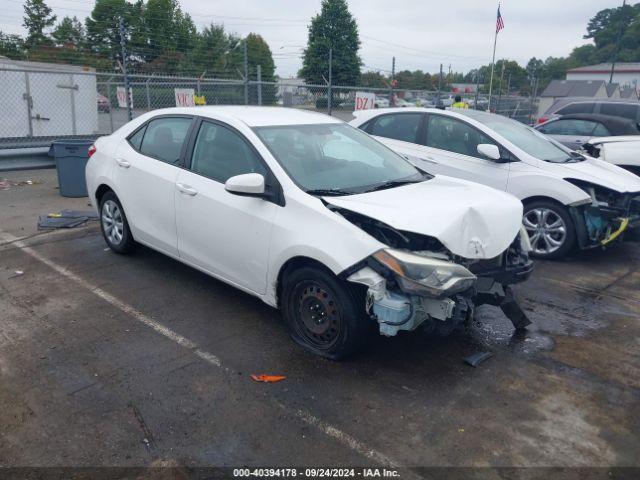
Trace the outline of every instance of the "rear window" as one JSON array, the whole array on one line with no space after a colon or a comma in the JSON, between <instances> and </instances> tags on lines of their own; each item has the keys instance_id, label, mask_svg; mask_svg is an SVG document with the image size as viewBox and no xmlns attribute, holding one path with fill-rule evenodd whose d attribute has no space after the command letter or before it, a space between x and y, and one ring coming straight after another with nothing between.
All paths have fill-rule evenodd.
<instances>
[{"instance_id":1,"label":"rear window","mask_svg":"<svg viewBox=\"0 0 640 480\"><path fill-rule=\"evenodd\" d=\"M179 161L183 144L192 121L192 118L180 117L167 117L153 120L149 122L141 144L140 153L147 155L168 163L175 164Z\"/></svg>"},{"instance_id":2,"label":"rear window","mask_svg":"<svg viewBox=\"0 0 640 480\"><path fill-rule=\"evenodd\" d=\"M635 120L638 118L638 105L621 103L602 103L600 106L600 114L615 116Z\"/></svg>"},{"instance_id":3,"label":"rear window","mask_svg":"<svg viewBox=\"0 0 640 480\"><path fill-rule=\"evenodd\" d=\"M131 136L128 139L128 140L130 144L135 150L140 151L142 141L147 126L145 125L137 131Z\"/></svg>"},{"instance_id":4,"label":"rear window","mask_svg":"<svg viewBox=\"0 0 640 480\"><path fill-rule=\"evenodd\" d=\"M582 102L580 103L573 103L566 106L558 110L556 113L562 115L581 113L593 113L594 102Z\"/></svg>"}]
</instances>

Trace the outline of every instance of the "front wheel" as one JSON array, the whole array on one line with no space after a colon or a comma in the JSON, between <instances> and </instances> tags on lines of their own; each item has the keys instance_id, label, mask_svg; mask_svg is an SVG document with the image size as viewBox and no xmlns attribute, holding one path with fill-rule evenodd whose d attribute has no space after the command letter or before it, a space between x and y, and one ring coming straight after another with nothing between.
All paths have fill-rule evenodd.
<instances>
[{"instance_id":1,"label":"front wheel","mask_svg":"<svg viewBox=\"0 0 640 480\"><path fill-rule=\"evenodd\" d=\"M542 259L557 259L563 257L573 249L576 239L574 224L569 213L565 207L552 201L544 200L536 200L524 206L523 224L529 236L532 248L532 256Z\"/></svg>"},{"instance_id":2,"label":"front wheel","mask_svg":"<svg viewBox=\"0 0 640 480\"><path fill-rule=\"evenodd\" d=\"M354 352L362 345L370 332L371 320L365 313L365 300L349 285L323 269L309 266L300 268L287 274L284 279L282 301L283 316L292 338L303 347L318 355L335 360L342 358Z\"/></svg>"}]
</instances>

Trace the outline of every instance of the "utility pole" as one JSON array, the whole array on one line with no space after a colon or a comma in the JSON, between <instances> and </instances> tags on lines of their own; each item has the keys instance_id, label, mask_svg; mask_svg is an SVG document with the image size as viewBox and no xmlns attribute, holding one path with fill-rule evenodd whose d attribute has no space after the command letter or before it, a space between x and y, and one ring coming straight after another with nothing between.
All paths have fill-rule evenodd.
<instances>
[{"instance_id":1,"label":"utility pole","mask_svg":"<svg viewBox=\"0 0 640 480\"><path fill-rule=\"evenodd\" d=\"M127 54L126 49L125 28L123 16L119 18L119 27L120 41L122 60L122 67L124 79L125 92L128 118L130 122L133 118L132 112L131 97L132 93L130 89L130 85L129 80L127 69Z\"/></svg>"},{"instance_id":2,"label":"utility pole","mask_svg":"<svg viewBox=\"0 0 640 480\"><path fill-rule=\"evenodd\" d=\"M261 65L257 65L257 83L258 81L257 87L258 105L262 107L262 84L261 69Z\"/></svg>"},{"instance_id":3,"label":"utility pole","mask_svg":"<svg viewBox=\"0 0 640 480\"><path fill-rule=\"evenodd\" d=\"M626 0L623 0L623 4L622 6L620 22L617 36L616 45L612 59L612 61L609 84L613 83L613 79L615 67L616 62L620 47L621 39L623 33L624 25L625 8L626 4Z\"/></svg>"},{"instance_id":4,"label":"utility pole","mask_svg":"<svg viewBox=\"0 0 640 480\"><path fill-rule=\"evenodd\" d=\"M503 80L505 69L505 62L503 61L502 65L500 81L499 94L498 102L496 108L496 113L499 113L499 109L500 107L502 94L503 84Z\"/></svg>"},{"instance_id":5,"label":"utility pole","mask_svg":"<svg viewBox=\"0 0 640 480\"><path fill-rule=\"evenodd\" d=\"M440 99L442 87L443 73L443 65L441 62L440 67L439 77L438 84L438 89L436 101L436 106L437 108L440 104Z\"/></svg>"},{"instance_id":6,"label":"utility pole","mask_svg":"<svg viewBox=\"0 0 640 480\"><path fill-rule=\"evenodd\" d=\"M332 47L329 50L329 62L328 81L327 104L328 115L332 116L332 59Z\"/></svg>"},{"instance_id":7,"label":"utility pole","mask_svg":"<svg viewBox=\"0 0 640 480\"><path fill-rule=\"evenodd\" d=\"M474 109L478 110L479 89L480 81L480 71L479 68L476 74L476 87L474 105Z\"/></svg>"},{"instance_id":8,"label":"utility pole","mask_svg":"<svg viewBox=\"0 0 640 480\"><path fill-rule=\"evenodd\" d=\"M395 70L395 65L396 61L395 56L391 58L393 59L392 60L391 79L389 93L389 103L390 107L395 107L394 92Z\"/></svg>"},{"instance_id":9,"label":"utility pole","mask_svg":"<svg viewBox=\"0 0 640 480\"><path fill-rule=\"evenodd\" d=\"M249 104L249 84L248 61L248 54L247 41L246 36L243 42L244 60L244 97L245 105Z\"/></svg>"}]
</instances>

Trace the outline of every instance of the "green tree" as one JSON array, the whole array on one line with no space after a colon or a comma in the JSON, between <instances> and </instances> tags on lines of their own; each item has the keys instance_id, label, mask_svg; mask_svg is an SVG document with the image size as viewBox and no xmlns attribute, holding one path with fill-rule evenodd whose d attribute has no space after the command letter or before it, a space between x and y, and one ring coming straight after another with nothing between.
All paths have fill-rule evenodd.
<instances>
[{"instance_id":1,"label":"green tree","mask_svg":"<svg viewBox=\"0 0 640 480\"><path fill-rule=\"evenodd\" d=\"M226 34L222 25L209 24L197 37L195 46L191 57L191 67L194 73L199 75L205 73L209 76L224 76L227 61L226 57L230 47L228 35Z\"/></svg>"},{"instance_id":2,"label":"green tree","mask_svg":"<svg viewBox=\"0 0 640 480\"><path fill-rule=\"evenodd\" d=\"M160 56L169 53L177 53L187 56L193 51L197 42L197 30L193 21L190 16L182 11L179 4L176 0L148 0L144 8L143 16L144 30L146 37L146 46L143 57L149 62Z\"/></svg>"},{"instance_id":3,"label":"green tree","mask_svg":"<svg viewBox=\"0 0 640 480\"><path fill-rule=\"evenodd\" d=\"M25 43L28 48L33 48L46 43L50 40L44 31L55 24L56 17L52 12L51 8L47 6L44 0L26 0L23 7L24 9L23 26L27 29L27 37Z\"/></svg>"},{"instance_id":4,"label":"green tree","mask_svg":"<svg viewBox=\"0 0 640 480\"><path fill-rule=\"evenodd\" d=\"M347 0L323 0L321 6L321 13L312 18L309 28L307 47L304 52L303 64L300 74L308 84L324 84L326 78L328 81L329 52L331 48L333 60L332 67L333 84L340 85L357 85L360 74L361 60L358 54L360 43L357 24L348 9Z\"/></svg>"},{"instance_id":5,"label":"green tree","mask_svg":"<svg viewBox=\"0 0 640 480\"><path fill-rule=\"evenodd\" d=\"M249 78L253 80L257 80L257 66L260 65L261 69L261 78L263 82L275 82L275 65L270 47L259 34L251 33L244 39L247 43L247 51ZM275 103L276 89L275 85L262 85L262 98L263 104L271 104ZM252 92L252 96L257 94L257 90ZM253 98L252 101L257 101L257 98Z\"/></svg>"},{"instance_id":6,"label":"green tree","mask_svg":"<svg viewBox=\"0 0 640 480\"><path fill-rule=\"evenodd\" d=\"M134 15L136 6L130 4L125 0L96 0L95 4L90 16L86 18L85 22L87 39L90 50L95 54L107 58L113 62L114 66L118 60L121 60L119 23L121 17L123 18L130 34L136 25L140 26L139 19L142 17ZM137 5L138 13L140 13L141 6Z\"/></svg>"},{"instance_id":7,"label":"green tree","mask_svg":"<svg viewBox=\"0 0 640 480\"><path fill-rule=\"evenodd\" d=\"M383 75L379 72L373 72L365 72L360 75L359 85L363 87L376 88L389 88L389 80Z\"/></svg>"},{"instance_id":8,"label":"green tree","mask_svg":"<svg viewBox=\"0 0 640 480\"><path fill-rule=\"evenodd\" d=\"M65 16L52 32L52 36L58 46L69 45L74 47L77 49L83 48L85 41L85 34L83 24L74 16L73 18Z\"/></svg>"},{"instance_id":9,"label":"green tree","mask_svg":"<svg viewBox=\"0 0 640 480\"><path fill-rule=\"evenodd\" d=\"M20 60L25 58L25 47L23 39L19 35L13 34L6 34L0 31L0 56L5 56L8 58L16 60Z\"/></svg>"}]
</instances>

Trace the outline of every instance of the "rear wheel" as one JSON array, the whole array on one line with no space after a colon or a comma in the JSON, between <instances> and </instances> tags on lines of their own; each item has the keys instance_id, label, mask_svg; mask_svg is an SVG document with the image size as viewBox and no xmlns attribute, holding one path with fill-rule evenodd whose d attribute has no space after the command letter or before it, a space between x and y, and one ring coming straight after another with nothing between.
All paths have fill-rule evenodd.
<instances>
[{"instance_id":1,"label":"rear wheel","mask_svg":"<svg viewBox=\"0 0 640 480\"><path fill-rule=\"evenodd\" d=\"M318 355L335 360L342 358L354 352L361 347L370 331L371 319L365 314L365 300L348 284L327 271L317 267L303 267L285 275L283 282L282 309L284 318L293 339L300 345Z\"/></svg>"},{"instance_id":2,"label":"rear wheel","mask_svg":"<svg viewBox=\"0 0 640 480\"><path fill-rule=\"evenodd\" d=\"M565 256L575 245L576 237L574 225L570 215L565 207L552 201L546 200L536 200L524 206L523 224L529 236L532 248L532 256L543 259L556 259Z\"/></svg>"},{"instance_id":3,"label":"rear wheel","mask_svg":"<svg viewBox=\"0 0 640 480\"><path fill-rule=\"evenodd\" d=\"M101 199L100 206L100 220L102 233L105 240L110 249L117 253L123 254L131 252L134 249L135 245L127 220L126 216L118 198L113 192L110 191L105 193Z\"/></svg>"}]
</instances>

